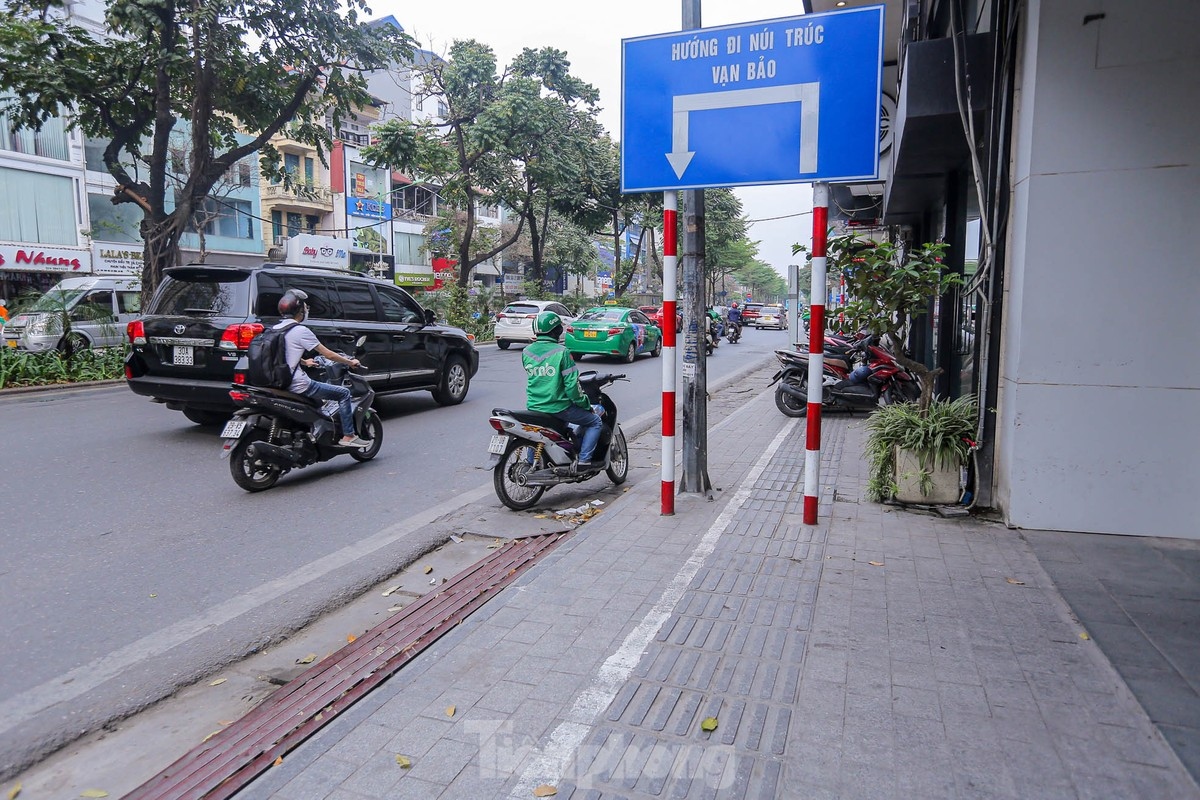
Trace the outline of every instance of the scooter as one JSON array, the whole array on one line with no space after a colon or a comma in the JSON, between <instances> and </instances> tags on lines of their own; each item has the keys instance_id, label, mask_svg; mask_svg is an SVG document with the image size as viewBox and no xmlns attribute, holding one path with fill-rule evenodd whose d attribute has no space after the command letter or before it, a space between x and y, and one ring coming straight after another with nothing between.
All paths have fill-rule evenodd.
<instances>
[{"instance_id":1,"label":"scooter","mask_svg":"<svg viewBox=\"0 0 1200 800\"><path fill-rule=\"evenodd\" d=\"M320 401L284 390L235 384L229 395L239 407L220 434L223 441L222 458L229 457L233 481L248 492L259 492L270 488L287 472L346 454L358 462L368 461L378 455L383 439L382 421L372 407L375 394L366 378L351 373L348 367L318 356L317 380L350 387L355 429L359 437L371 441L367 447L350 448L339 445L342 435L337 401Z\"/></svg>"},{"instance_id":2,"label":"scooter","mask_svg":"<svg viewBox=\"0 0 1200 800\"><path fill-rule=\"evenodd\" d=\"M726 337L731 344L739 342L742 326L737 322L731 321L726 324Z\"/></svg>"},{"instance_id":3,"label":"scooter","mask_svg":"<svg viewBox=\"0 0 1200 800\"><path fill-rule=\"evenodd\" d=\"M920 395L920 386L916 375L904 367L886 350L876 345L873 338L868 338L823 354L822 409L843 411L870 410L882 404L916 401ZM807 415L809 351L780 349L774 352L782 367L768 385L778 384L775 394L776 407L788 417L802 417ZM856 367L854 362L860 359L866 362Z\"/></svg>"},{"instance_id":4,"label":"scooter","mask_svg":"<svg viewBox=\"0 0 1200 800\"><path fill-rule=\"evenodd\" d=\"M485 468L492 470L496 494L503 504L513 510L524 510L536 504L548 488L562 484L583 482L604 471L614 484L621 485L628 476L628 452L625 439L619 425L616 403L602 390L606 386L627 377L623 374L600 374L591 371L580 374L579 383L593 406L601 405L603 428L593 456L594 467L582 471L577 466L580 440L572 426L550 414L527 410L493 409L489 422L496 432L491 438L488 446L489 458Z\"/></svg>"},{"instance_id":5,"label":"scooter","mask_svg":"<svg viewBox=\"0 0 1200 800\"><path fill-rule=\"evenodd\" d=\"M715 349L719 346L721 335L717 323L708 317L705 327L705 346L707 355L712 355Z\"/></svg>"}]
</instances>

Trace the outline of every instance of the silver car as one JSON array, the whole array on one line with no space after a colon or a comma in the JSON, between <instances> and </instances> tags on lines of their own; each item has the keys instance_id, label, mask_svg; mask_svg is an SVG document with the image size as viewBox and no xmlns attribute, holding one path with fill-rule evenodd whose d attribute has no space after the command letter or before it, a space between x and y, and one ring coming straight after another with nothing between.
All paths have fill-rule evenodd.
<instances>
[{"instance_id":1,"label":"silver car","mask_svg":"<svg viewBox=\"0 0 1200 800\"><path fill-rule=\"evenodd\" d=\"M6 347L35 352L58 350L76 352L92 348L117 346L124 342L127 323L139 317L141 297L140 279L133 276L90 276L64 279L24 311L13 316L3 328L4 343ZM69 331L65 331L64 316L69 322Z\"/></svg>"},{"instance_id":2,"label":"silver car","mask_svg":"<svg viewBox=\"0 0 1200 800\"><path fill-rule=\"evenodd\" d=\"M535 340L533 323L538 314L544 311L550 311L559 315L565 324L575 319L574 315L562 304L556 301L524 300L510 303L497 315L494 327L494 337L499 348L506 349L513 343L529 344Z\"/></svg>"}]
</instances>

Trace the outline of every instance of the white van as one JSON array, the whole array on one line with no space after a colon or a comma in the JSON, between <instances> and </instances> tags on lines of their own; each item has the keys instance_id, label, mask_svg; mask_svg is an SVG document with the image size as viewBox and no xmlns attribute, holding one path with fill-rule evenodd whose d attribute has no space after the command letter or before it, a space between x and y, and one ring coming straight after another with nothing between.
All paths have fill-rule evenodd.
<instances>
[{"instance_id":1,"label":"white van","mask_svg":"<svg viewBox=\"0 0 1200 800\"><path fill-rule=\"evenodd\" d=\"M59 350L76 352L95 347L117 346L124 343L126 324L140 315L141 303L140 278L136 276L116 275L65 278L28 308L13 316L2 329L5 347L37 352ZM64 335L63 315L68 317L71 329Z\"/></svg>"}]
</instances>

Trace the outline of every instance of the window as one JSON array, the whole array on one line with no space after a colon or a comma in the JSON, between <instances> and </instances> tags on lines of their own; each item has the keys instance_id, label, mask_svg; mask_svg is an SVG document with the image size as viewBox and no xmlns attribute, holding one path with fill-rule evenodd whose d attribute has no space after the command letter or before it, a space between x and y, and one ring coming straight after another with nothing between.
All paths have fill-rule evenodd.
<instances>
[{"instance_id":1,"label":"window","mask_svg":"<svg viewBox=\"0 0 1200 800\"><path fill-rule=\"evenodd\" d=\"M41 129L36 131L28 128L18 129L13 126L7 114L0 113L0 149L61 160L69 160L68 139L63 121L60 117L55 116L45 121ZM0 92L0 106L6 101L15 98L12 94Z\"/></svg>"},{"instance_id":2,"label":"window","mask_svg":"<svg viewBox=\"0 0 1200 800\"><path fill-rule=\"evenodd\" d=\"M315 235L319 220L317 216L307 215L305 217L305 229L307 233L314 234Z\"/></svg>"},{"instance_id":3,"label":"window","mask_svg":"<svg viewBox=\"0 0 1200 800\"><path fill-rule=\"evenodd\" d=\"M309 317L316 319L343 319L342 309L338 299L337 293L333 286L320 277L285 276L284 280L288 288L300 289L308 294ZM273 316L278 316L277 303L277 297ZM260 288L260 299L262 293Z\"/></svg>"},{"instance_id":4,"label":"window","mask_svg":"<svg viewBox=\"0 0 1200 800\"><path fill-rule=\"evenodd\" d=\"M397 232L394 237L395 258L396 264L419 265L428 263L422 256L421 252L425 242L423 235Z\"/></svg>"},{"instance_id":5,"label":"window","mask_svg":"<svg viewBox=\"0 0 1200 800\"><path fill-rule=\"evenodd\" d=\"M141 296L140 292L130 292L122 291L118 293L118 303L119 313L126 314L139 314L141 311Z\"/></svg>"},{"instance_id":6,"label":"window","mask_svg":"<svg viewBox=\"0 0 1200 800\"><path fill-rule=\"evenodd\" d=\"M283 213L277 210L272 210L271 214L272 234L274 239L277 240L283 237Z\"/></svg>"},{"instance_id":7,"label":"window","mask_svg":"<svg viewBox=\"0 0 1200 800\"><path fill-rule=\"evenodd\" d=\"M201 227L206 235L219 236L230 238L249 239L255 238L251 202L229 198L207 198L202 208L198 209L188 227L188 231L197 232Z\"/></svg>"},{"instance_id":8,"label":"window","mask_svg":"<svg viewBox=\"0 0 1200 800\"><path fill-rule=\"evenodd\" d=\"M562 316L571 316L571 312L566 307L559 304L553 304L547 307L546 309Z\"/></svg>"},{"instance_id":9,"label":"window","mask_svg":"<svg viewBox=\"0 0 1200 800\"><path fill-rule=\"evenodd\" d=\"M438 116L444 119L448 117L449 113L448 105L443 99L439 98L437 101L437 112Z\"/></svg>"},{"instance_id":10,"label":"window","mask_svg":"<svg viewBox=\"0 0 1200 800\"><path fill-rule=\"evenodd\" d=\"M78 231L75 210L74 180L70 178L0 167L0 195L6 206L0 216L0 240L74 246L78 244Z\"/></svg>"},{"instance_id":11,"label":"window","mask_svg":"<svg viewBox=\"0 0 1200 800\"><path fill-rule=\"evenodd\" d=\"M209 314L225 316L240 316L246 312L248 289L248 275L244 273L198 269L173 270L172 275L166 276L159 290L155 293L149 313L170 316ZM278 314L273 307L272 314Z\"/></svg>"},{"instance_id":12,"label":"window","mask_svg":"<svg viewBox=\"0 0 1200 800\"><path fill-rule=\"evenodd\" d=\"M376 309L374 297L368 284L347 281L338 283L338 289L344 312L344 318L349 320L378 321L379 317Z\"/></svg>"},{"instance_id":13,"label":"window","mask_svg":"<svg viewBox=\"0 0 1200 800\"><path fill-rule=\"evenodd\" d=\"M299 213L288 212L287 215L287 234L289 237L298 235L300 233L302 222L302 215Z\"/></svg>"},{"instance_id":14,"label":"window","mask_svg":"<svg viewBox=\"0 0 1200 800\"><path fill-rule=\"evenodd\" d=\"M113 290L96 290L88 293L70 313L72 320L86 321L111 320L113 313Z\"/></svg>"},{"instance_id":15,"label":"window","mask_svg":"<svg viewBox=\"0 0 1200 800\"><path fill-rule=\"evenodd\" d=\"M98 241L141 244L140 227L144 215L142 211L135 203L112 204L110 194L88 194L88 203L92 238Z\"/></svg>"},{"instance_id":16,"label":"window","mask_svg":"<svg viewBox=\"0 0 1200 800\"><path fill-rule=\"evenodd\" d=\"M420 324L424 322L423 312L411 298L399 291L381 287L377 287L377 292L383 312L383 319L388 322L401 323L415 323Z\"/></svg>"},{"instance_id":17,"label":"window","mask_svg":"<svg viewBox=\"0 0 1200 800\"><path fill-rule=\"evenodd\" d=\"M238 182L241 187L247 188L251 186L251 168L249 164L243 163L237 164L238 176Z\"/></svg>"}]
</instances>

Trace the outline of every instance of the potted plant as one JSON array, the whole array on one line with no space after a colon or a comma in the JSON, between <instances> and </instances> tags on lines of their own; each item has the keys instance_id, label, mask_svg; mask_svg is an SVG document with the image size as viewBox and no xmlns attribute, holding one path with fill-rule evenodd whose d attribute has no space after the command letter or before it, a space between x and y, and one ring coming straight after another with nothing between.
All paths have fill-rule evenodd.
<instances>
[{"instance_id":1,"label":"potted plant","mask_svg":"<svg viewBox=\"0 0 1200 800\"><path fill-rule=\"evenodd\" d=\"M977 408L972 396L949 400L932 397L933 380L940 371L907 357L904 347L911 325L926 313L932 300L962 283L962 276L945 272L941 262L948 245L940 242L906 246L853 236L830 236L827 251L830 277L841 278L848 300L830 310L827 319L847 330L866 330L890 348L897 360L916 374L922 390L918 402L889 405L877 410L868 423L867 457L871 467L867 495L874 500L896 499L915 503L956 503L960 497L960 471L969 453L976 428ZM794 246L795 253L808 251L805 246Z\"/></svg>"},{"instance_id":2,"label":"potted plant","mask_svg":"<svg viewBox=\"0 0 1200 800\"><path fill-rule=\"evenodd\" d=\"M960 472L972 448L977 416L977 406L973 396L968 395L952 400L933 398L924 410L916 403L893 404L878 409L868 421L866 454L869 465L866 498L877 501L895 500L908 503L939 504L958 503L961 495Z\"/></svg>"}]
</instances>

